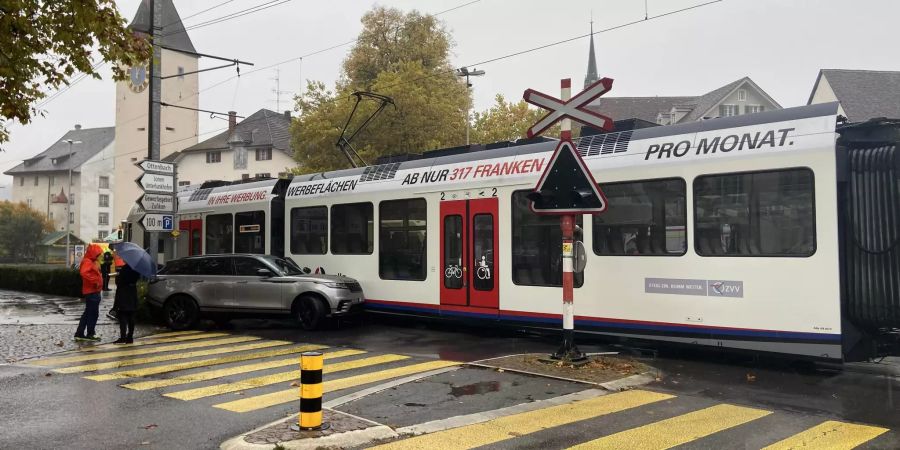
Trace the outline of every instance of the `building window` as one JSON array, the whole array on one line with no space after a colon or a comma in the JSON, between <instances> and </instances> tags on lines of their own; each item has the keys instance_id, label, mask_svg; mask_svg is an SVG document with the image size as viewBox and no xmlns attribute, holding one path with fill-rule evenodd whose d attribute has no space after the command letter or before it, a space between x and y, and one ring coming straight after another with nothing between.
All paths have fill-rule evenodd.
<instances>
[{"instance_id":1,"label":"building window","mask_svg":"<svg viewBox=\"0 0 900 450\"><path fill-rule=\"evenodd\" d=\"M190 182L188 181L179 181L178 184L179 188L181 186L189 186L190 184Z\"/></svg>"},{"instance_id":2,"label":"building window","mask_svg":"<svg viewBox=\"0 0 900 450\"><path fill-rule=\"evenodd\" d=\"M34 179L34 186L39 186L39 177L36 175Z\"/></svg>"},{"instance_id":3,"label":"building window","mask_svg":"<svg viewBox=\"0 0 900 450\"><path fill-rule=\"evenodd\" d=\"M109 223L109 214L105 212L100 212L102 213L99 213L98 221L98 225L108 225Z\"/></svg>"},{"instance_id":4,"label":"building window","mask_svg":"<svg viewBox=\"0 0 900 450\"><path fill-rule=\"evenodd\" d=\"M351 204L332 205L331 210L331 254L373 254L374 231L373 224L373 203L355 203Z\"/></svg>"},{"instance_id":5,"label":"building window","mask_svg":"<svg viewBox=\"0 0 900 450\"><path fill-rule=\"evenodd\" d=\"M747 94L746 90L742 89L738 91L738 100L741 101L746 101L747 99Z\"/></svg>"},{"instance_id":6,"label":"building window","mask_svg":"<svg viewBox=\"0 0 900 450\"><path fill-rule=\"evenodd\" d=\"M98 238L101 239L101 240L106 238L109 234L109 232L104 230L99 230L98 233Z\"/></svg>"},{"instance_id":7,"label":"building window","mask_svg":"<svg viewBox=\"0 0 900 450\"><path fill-rule=\"evenodd\" d=\"M74 192L70 192L69 195L69 201L70 205L74 205L75 203L75 198L76 194Z\"/></svg>"},{"instance_id":8,"label":"building window","mask_svg":"<svg viewBox=\"0 0 900 450\"><path fill-rule=\"evenodd\" d=\"M179 66L177 69L177 74L179 79L184 79L184 75L185 71L183 67Z\"/></svg>"},{"instance_id":9,"label":"building window","mask_svg":"<svg viewBox=\"0 0 900 450\"><path fill-rule=\"evenodd\" d=\"M254 176L257 178L271 178L271 177L270 173L258 173Z\"/></svg>"},{"instance_id":10,"label":"building window","mask_svg":"<svg viewBox=\"0 0 900 450\"><path fill-rule=\"evenodd\" d=\"M738 105L719 105L719 117L729 117L739 115L739 109Z\"/></svg>"},{"instance_id":11,"label":"building window","mask_svg":"<svg viewBox=\"0 0 900 450\"><path fill-rule=\"evenodd\" d=\"M380 235L379 252L379 274L382 279L405 280L426 280L426 246L427 238L426 229L427 205L425 199L406 199L408 200L384 201L379 204L379 231Z\"/></svg>"},{"instance_id":12,"label":"building window","mask_svg":"<svg viewBox=\"0 0 900 450\"><path fill-rule=\"evenodd\" d=\"M54 214L51 210L49 213L49 219L53 220L54 216Z\"/></svg>"},{"instance_id":13,"label":"building window","mask_svg":"<svg viewBox=\"0 0 900 450\"><path fill-rule=\"evenodd\" d=\"M250 175L246 173L244 174L242 174L242 180L248 180L250 179Z\"/></svg>"},{"instance_id":14,"label":"building window","mask_svg":"<svg viewBox=\"0 0 900 450\"><path fill-rule=\"evenodd\" d=\"M251 211L235 213L235 228L237 232L235 238L235 253L243 253L266 254L265 248L266 216L264 211Z\"/></svg>"},{"instance_id":15,"label":"building window","mask_svg":"<svg viewBox=\"0 0 900 450\"><path fill-rule=\"evenodd\" d=\"M206 162L209 163L220 163L221 161L221 151L209 151L211 152L206 152Z\"/></svg>"},{"instance_id":16,"label":"building window","mask_svg":"<svg viewBox=\"0 0 900 450\"><path fill-rule=\"evenodd\" d=\"M764 110L764 106L760 105L746 105L745 108L745 114L750 114L763 112Z\"/></svg>"},{"instance_id":17,"label":"building window","mask_svg":"<svg viewBox=\"0 0 900 450\"><path fill-rule=\"evenodd\" d=\"M606 213L593 216L593 249L596 255L683 255L686 251L686 185L683 179L675 179L614 183L605 183L600 185L608 201L609 209Z\"/></svg>"},{"instance_id":18,"label":"building window","mask_svg":"<svg viewBox=\"0 0 900 450\"><path fill-rule=\"evenodd\" d=\"M270 148L267 148L263 149L256 149L256 160L258 161L271 160L272 158L272 149Z\"/></svg>"},{"instance_id":19,"label":"building window","mask_svg":"<svg viewBox=\"0 0 900 450\"><path fill-rule=\"evenodd\" d=\"M325 206L318 207L291 208L291 241L290 245L292 254L325 254L327 250L328 230L328 220L327 216L328 212Z\"/></svg>"},{"instance_id":20,"label":"building window","mask_svg":"<svg viewBox=\"0 0 900 450\"><path fill-rule=\"evenodd\" d=\"M74 224L75 220L74 219L74 212L70 212L69 215L69 222L70 224Z\"/></svg>"},{"instance_id":21,"label":"building window","mask_svg":"<svg viewBox=\"0 0 900 450\"><path fill-rule=\"evenodd\" d=\"M233 220L231 214L218 214L207 216L206 223L206 254L232 253L233 227Z\"/></svg>"},{"instance_id":22,"label":"building window","mask_svg":"<svg viewBox=\"0 0 900 450\"><path fill-rule=\"evenodd\" d=\"M562 238L558 217L536 215L530 208L530 201L525 197L532 190L522 190L512 193L512 258L513 282L518 285L543 286L562 286L562 250L560 245ZM583 226L583 215L576 215L577 228L575 239L584 240L579 234ZM583 283L583 272L574 275L575 287L581 287Z\"/></svg>"},{"instance_id":23,"label":"building window","mask_svg":"<svg viewBox=\"0 0 900 450\"><path fill-rule=\"evenodd\" d=\"M695 249L700 256L811 256L815 251L814 176L810 169L792 169L787 170L702 176L694 180Z\"/></svg>"},{"instance_id":24,"label":"building window","mask_svg":"<svg viewBox=\"0 0 900 450\"><path fill-rule=\"evenodd\" d=\"M54 186L55 184L55 176L49 176L48 178L49 186Z\"/></svg>"},{"instance_id":25,"label":"building window","mask_svg":"<svg viewBox=\"0 0 900 450\"><path fill-rule=\"evenodd\" d=\"M26 203L29 208L32 207L32 199L28 198L27 200L26 198Z\"/></svg>"},{"instance_id":26,"label":"building window","mask_svg":"<svg viewBox=\"0 0 900 450\"><path fill-rule=\"evenodd\" d=\"M99 197L99 207L109 207L109 195L107 194L100 194Z\"/></svg>"},{"instance_id":27,"label":"building window","mask_svg":"<svg viewBox=\"0 0 900 450\"><path fill-rule=\"evenodd\" d=\"M98 182L100 190L101 189L109 189L109 177L107 176L100 176Z\"/></svg>"},{"instance_id":28,"label":"building window","mask_svg":"<svg viewBox=\"0 0 900 450\"><path fill-rule=\"evenodd\" d=\"M23 176L24 177L19 177L19 186L24 186L25 177Z\"/></svg>"}]
</instances>

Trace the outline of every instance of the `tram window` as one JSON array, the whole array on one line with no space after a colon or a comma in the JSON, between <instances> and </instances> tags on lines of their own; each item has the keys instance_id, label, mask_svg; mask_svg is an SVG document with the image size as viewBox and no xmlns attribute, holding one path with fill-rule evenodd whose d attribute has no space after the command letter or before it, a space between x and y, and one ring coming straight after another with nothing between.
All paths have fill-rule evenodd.
<instances>
[{"instance_id":1,"label":"tram window","mask_svg":"<svg viewBox=\"0 0 900 450\"><path fill-rule=\"evenodd\" d=\"M406 200L384 201L379 204L379 231L380 235L379 252L379 274L382 279L405 280L424 280L426 276L426 228L427 206L425 199L410 199Z\"/></svg>"},{"instance_id":2,"label":"tram window","mask_svg":"<svg viewBox=\"0 0 900 450\"><path fill-rule=\"evenodd\" d=\"M695 251L702 256L811 256L815 251L814 180L813 172L807 168L773 171L702 176L694 180L695 240Z\"/></svg>"},{"instance_id":3,"label":"tram window","mask_svg":"<svg viewBox=\"0 0 900 450\"><path fill-rule=\"evenodd\" d=\"M207 215L206 222L206 254L232 253L233 227L233 223L232 214Z\"/></svg>"},{"instance_id":4,"label":"tram window","mask_svg":"<svg viewBox=\"0 0 900 450\"><path fill-rule=\"evenodd\" d=\"M462 237L462 232L463 222L462 215L448 215L444 217L444 268L444 286L449 289L460 289L463 287L462 258L462 250L463 246Z\"/></svg>"},{"instance_id":5,"label":"tram window","mask_svg":"<svg viewBox=\"0 0 900 450\"><path fill-rule=\"evenodd\" d=\"M235 239L235 253L242 253L265 254L266 216L265 211L253 211L251 212L245 212L235 213L235 228L237 232Z\"/></svg>"},{"instance_id":6,"label":"tram window","mask_svg":"<svg viewBox=\"0 0 900 450\"><path fill-rule=\"evenodd\" d=\"M331 207L331 254L372 254L374 241L373 236L374 231L373 222L373 203L336 204Z\"/></svg>"},{"instance_id":7,"label":"tram window","mask_svg":"<svg viewBox=\"0 0 900 450\"><path fill-rule=\"evenodd\" d=\"M296 208L291 209L291 252L294 254L325 254L327 250L328 214L327 207L323 206L316 207Z\"/></svg>"},{"instance_id":8,"label":"tram window","mask_svg":"<svg viewBox=\"0 0 900 450\"><path fill-rule=\"evenodd\" d=\"M526 197L530 190L515 191L512 196L512 274L513 282L518 285L539 286L562 286L562 252L561 248L562 238L558 216L540 216L530 210L530 201ZM574 278L574 287L582 287L584 278L583 273L575 273ZM583 230L583 217L579 214L576 219L576 225Z\"/></svg>"},{"instance_id":9,"label":"tram window","mask_svg":"<svg viewBox=\"0 0 900 450\"><path fill-rule=\"evenodd\" d=\"M685 254L687 245L686 234L686 184L682 178L633 182L605 183L600 185L608 201L608 211L602 214L593 216L593 249L596 255L660 255L679 256Z\"/></svg>"},{"instance_id":10,"label":"tram window","mask_svg":"<svg viewBox=\"0 0 900 450\"><path fill-rule=\"evenodd\" d=\"M471 271L476 272L473 281L473 285L476 290L485 291L492 291L494 288L494 273L496 273L494 265L494 252L495 248L494 237L494 222L492 214L476 214L473 219L472 235L474 259Z\"/></svg>"}]
</instances>

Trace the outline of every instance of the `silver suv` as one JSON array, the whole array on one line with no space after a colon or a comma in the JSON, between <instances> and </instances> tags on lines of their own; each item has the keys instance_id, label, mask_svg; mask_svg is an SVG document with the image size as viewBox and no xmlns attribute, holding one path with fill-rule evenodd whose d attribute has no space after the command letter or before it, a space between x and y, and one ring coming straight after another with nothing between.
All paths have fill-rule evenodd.
<instances>
[{"instance_id":1,"label":"silver suv","mask_svg":"<svg viewBox=\"0 0 900 450\"><path fill-rule=\"evenodd\" d=\"M224 254L189 257L169 261L150 284L147 297L150 304L162 309L168 326L176 330L191 328L201 318L210 318L221 324L232 318L280 315L294 317L304 329L315 329L321 326L326 318L346 315L361 309L365 297L358 282L348 276L305 274L292 260L273 256L250 254Z\"/></svg>"}]
</instances>

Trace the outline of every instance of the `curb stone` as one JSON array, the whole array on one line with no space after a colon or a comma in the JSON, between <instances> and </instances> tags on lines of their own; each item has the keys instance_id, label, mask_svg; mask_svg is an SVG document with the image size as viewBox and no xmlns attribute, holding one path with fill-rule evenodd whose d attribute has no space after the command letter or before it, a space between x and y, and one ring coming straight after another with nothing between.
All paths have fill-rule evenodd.
<instances>
[{"instance_id":1,"label":"curb stone","mask_svg":"<svg viewBox=\"0 0 900 450\"><path fill-rule=\"evenodd\" d=\"M395 438L399 436L396 432L389 427L366 419L349 414L328 409L329 413L344 415L374 425L364 429L337 433L322 437L301 439L285 441L280 441L276 444L285 448L301 450L333 447L338 448L361 446L374 441ZM276 445L275 443L261 444L250 443L245 440L247 436L287 422L294 422L296 418L295 414L262 426L223 442L219 448L223 450L270 450Z\"/></svg>"}]
</instances>

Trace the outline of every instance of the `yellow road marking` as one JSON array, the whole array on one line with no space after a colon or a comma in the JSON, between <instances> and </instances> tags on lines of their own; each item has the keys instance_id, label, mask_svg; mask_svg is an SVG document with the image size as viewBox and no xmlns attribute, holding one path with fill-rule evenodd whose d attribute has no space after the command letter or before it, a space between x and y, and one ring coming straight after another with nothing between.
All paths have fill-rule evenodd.
<instances>
[{"instance_id":1,"label":"yellow road marking","mask_svg":"<svg viewBox=\"0 0 900 450\"><path fill-rule=\"evenodd\" d=\"M220 333L201 333L155 339L141 340L137 340L132 344L128 344L129 347L136 347L166 343L181 342L202 339L217 337L229 336L229 333ZM122 348L121 345L108 343L110 344L97 345L80 348L78 352L89 353L105 350Z\"/></svg>"},{"instance_id":2,"label":"yellow road marking","mask_svg":"<svg viewBox=\"0 0 900 450\"><path fill-rule=\"evenodd\" d=\"M187 331L181 331L160 333L152 335L145 336L137 339L143 340L165 338L179 336L202 333L200 330L191 330Z\"/></svg>"},{"instance_id":3,"label":"yellow road marking","mask_svg":"<svg viewBox=\"0 0 900 450\"><path fill-rule=\"evenodd\" d=\"M575 402L502 417L485 422L442 431L402 440L375 447L379 449L406 449L439 448L443 450L472 448L504 441L514 437L613 413L673 398L672 395L640 390L632 390L593 398Z\"/></svg>"},{"instance_id":4,"label":"yellow road marking","mask_svg":"<svg viewBox=\"0 0 900 450\"><path fill-rule=\"evenodd\" d=\"M324 392L331 392L351 387L406 375L410 375L460 364L459 362L449 361L432 361L423 363L349 377L335 380L325 381L323 385ZM214 407L234 412L247 412L299 400L298 388L293 388L272 393L214 405Z\"/></svg>"},{"instance_id":5,"label":"yellow road marking","mask_svg":"<svg viewBox=\"0 0 900 450\"><path fill-rule=\"evenodd\" d=\"M245 361L254 359L263 358L326 348L325 346L317 345L306 345L302 346L238 355L234 355L225 357L205 359L174 364L138 369L129 370L100 375L89 376L84 378L96 381L103 381L135 377L140 377L183 370L229 363ZM279 345L290 344L290 342L280 341L271 341L280 343L274 345Z\"/></svg>"},{"instance_id":6,"label":"yellow road marking","mask_svg":"<svg viewBox=\"0 0 900 450\"><path fill-rule=\"evenodd\" d=\"M617 433L594 440L572 447L577 450L596 449L620 449L624 448L646 450L667 449L693 441L720 431L740 425L760 418L773 413L769 411L725 404L714 406Z\"/></svg>"},{"instance_id":7,"label":"yellow road marking","mask_svg":"<svg viewBox=\"0 0 900 450\"><path fill-rule=\"evenodd\" d=\"M827 449L852 449L890 430L885 428L832 421L827 421L767 447L763 450L782 450L804 448Z\"/></svg>"},{"instance_id":8,"label":"yellow road marking","mask_svg":"<svg viewBox=\"0 0 900 450\"><path fill-rule=\"evenodd\" d=\"M300 364L297 357L233 367L202 372L172 378L131 383L122 385L123 387L135 390L145 390L173 386L201 381L206 381L227 376L262 370ZM344 350L333 352L325 353L325 359L351 356L366 353L360 350Z\"/></svg>"},{"instance_id":9,"label":"yellow road marking","mask_svg":"<svg viewBox=\"0 0 900 450\"><path fill-rule=\"evenodd\" d=\"M198 348L252 341L258 340L261 338L250 336L239 336L230 338L180 344L170 345L152 348L145 348L93 354L64 357L55 357L33 362L32 364L49 366L50 365L60 365L68 363L98 360L124 356L134 356Z\"/></svg>"},{"instance_id":10,"label":"yellow road marking","mask_svg":"<svg viewBox=\"0 0 900 450\"><path fill-rule=\"evenodd\" d=\"M204 387L164 394L165 396L182 400L192 400L221 394L246 390L264 386L298 380L301 374L300 370L280 373L243 380L236 382ZM407 356L388 354L335 364L326 365L323 369L323 374L348 370L407 359Z\"/></svg>"},{"instance_id":11,"label":"yellow road marking","mask_svg":"<svg viewBox=\"0 0 900 450\"><path fill-rule=\"evenodd\" d=\"M183 353L174 353L140 358L124 359L120 360L54 369L55 372L62 373L74 373L87 372L118 368L167 361L220 354L259 349L289 344L291 342L281 341L262 341L248 344L233 346L219 347L211 349L194 351Z\"/></svg>"}]
</instances>

